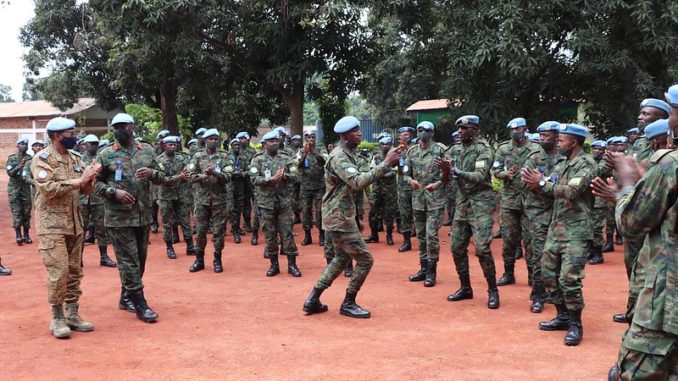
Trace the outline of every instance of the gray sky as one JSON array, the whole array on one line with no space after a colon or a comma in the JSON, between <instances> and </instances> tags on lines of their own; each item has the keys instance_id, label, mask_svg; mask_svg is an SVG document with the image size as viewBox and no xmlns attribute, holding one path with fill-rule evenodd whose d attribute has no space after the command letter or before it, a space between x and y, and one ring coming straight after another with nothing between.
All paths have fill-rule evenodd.
<instances>
[{"instance_id":1,"label":"gray sky","mask_svg":"<svg viewBox=\"0 0 678 381\"><path fill-rule=\"evenodd\" d=\"M18 39L20 28L30 20L34 14L34 4L33 0L10 0L10 5L6 5L0 8L0 84L8 85L12 87L12 92L13 98L17 101L21 101L21 91L25 81L23 76L24 68L22 57L24 50Z\"/></svg>"}]
</instances>

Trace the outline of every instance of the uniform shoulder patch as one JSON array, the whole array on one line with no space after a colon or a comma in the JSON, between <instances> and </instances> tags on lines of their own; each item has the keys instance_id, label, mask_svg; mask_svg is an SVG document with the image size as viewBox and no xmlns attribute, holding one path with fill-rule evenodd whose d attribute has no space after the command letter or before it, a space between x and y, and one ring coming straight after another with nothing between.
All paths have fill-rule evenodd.
<instances>
[{"instance_id":1,"label":"uniform shoulder patch","mask_svg":"<svg viewBox=\"0 0 678 381\"><path fill-rule=\"evenodd\" d=\"M74 150L70 150L68 151L78 157L82 157L82 153L78 152Z\"/></svg>"},{"instance_id":2,"label":"uniform shoulder patch","mask_svg":"<svg viewBox=\"0 0 678 381\"><path fill-rule=\"evenodd\" d=\"M50 156L51 152L47 150L42 150L44 151L40 152L39 157L44 160L45 160Z\"/></svg>"},{"instance_id":3,"label":"uniform shoulder patch","mask_svg":"<svg viewBox=\"0 0 678 381\"><path fill-rule=\"evenodd\" d=\"M568 185L573 186L578 186L581 184L582 178L583 177L574 177L568 181Z\"/></svg>"},{"instance_id":4,"label":"uniform shoulder patch","mask_svg":"<svg viewBox=\"0 0 678 381\"><path fill-rule=\"evenodd\" d=\"M48 174L46 170L42 169L40 169L37 175L38 179L43 180L47 178Z\"/></svg>"}]
</instances>

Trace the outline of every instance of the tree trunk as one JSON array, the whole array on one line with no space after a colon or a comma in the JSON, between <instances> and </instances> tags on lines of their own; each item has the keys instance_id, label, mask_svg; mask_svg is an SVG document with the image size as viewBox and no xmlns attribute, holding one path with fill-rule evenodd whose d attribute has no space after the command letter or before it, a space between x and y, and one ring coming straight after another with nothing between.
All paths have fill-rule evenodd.
<instances>
[{"instance_id":1,"label":"tree trunk","mask_svg":"<svg viewBox=\"0 0 678 381\"><path fill-rule=\"evenodd\" d=\"M161 108L163 124L163 128L169 131L171 135L180 137L177 114L177 90L171 81L161 82L160 88L161 102Z\"/></svg>"},{"instance_id":2,"label":"tree trunk","mask_svg":"<svg viewBox=\"0 0 678 381\"><path fill-rule=\"evenodd\" d=\"M282 95L284 100L290 111L290 135L303 135L303 116L304 94L304 81L298 81L293 86L292 93L283 93Z\"/></svg>"}]
</instances>

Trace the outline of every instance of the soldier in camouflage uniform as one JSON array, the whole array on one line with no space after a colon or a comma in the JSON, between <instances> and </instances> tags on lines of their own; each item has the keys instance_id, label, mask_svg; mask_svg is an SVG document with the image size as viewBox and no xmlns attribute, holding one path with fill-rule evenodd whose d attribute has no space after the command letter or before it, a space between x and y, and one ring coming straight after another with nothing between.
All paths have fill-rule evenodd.
<instances>
[{"instance_id":1,"label":"soldier in camouflage uniform","mask_svg":"<svg viewBox=\"0 0 678 381\"><path fill-rule=\"evenodd\" d=\"M604 244L603 233L610 205L607 201L599 197L595 197L593 212L593 239L591 249L588 258L588 263L592 265L600 264L604 262L602 248ZM606 145L604 141L600 140L595 140L591 145L593 158L596 162L597 171L596 176L606 179L612 175L611 171L603 159Z\"/></svg>"},{"instance_id":2,"label":"soldier in camouflage uniform","mask_svg":"<svg viewBox=\"0 0 678 381\"><path fill-rule=\"evenodd\" d=\"M399 142L405 152L402 152L398 164L397 188L398 192L398 204L401 224L400 226L403 237L403 243L397 251L404 252L411 250L411 239L413 223L412 200L412 189L407 179L407 174L403 172L406 162L406 152L410 147L411 141L416 131L413 127L405 126L398 129Z\"/></svg>"},{"instance_id":3,"label":"soldier in camouflage uniform","mask_svg":"<svg viewBox=\"0 0 678 381\"><path fill-rule=\"evenodd\" d=\"M542 256L545 243L547 238L553 206L553 197L541 191L538 186L532 188L528 186L523 201L523 206L526 218L526 224L530 234L526 235L526 251L531 254L525 259L529 261L529 266L532 270L531 278L532 290L531 297L532 301L530 311L534 313L541 313L546 299L546 294L542 272ZM539 172L543 178L550 178L557 163L565 159L558 153L556 144L561 124L555 121L548 121L539 125L537 131L540 136L541 148L533 150L529 155L524 167L521 171L521 178L529 174L528 168Z\"/></svg>"},{"instance_id":4,"label":"soldier in camouflage uniform","mask_svg":"<svg viewBox=\"0 0 678 381\"><path fill-rule=\"evenodd\" d=\"M116 263L111 260L107 253L107 248L109 241L107 231L104 222L104 201L102 197L93 193L89 195L85 194L80 195L81 210L84 226L87 227L92 223L94 236L96 240L100 255L100 265L108 267L117 267ZM90 134L83 138L84 147L81 157L85 167L96 161L96 157L99 143L99 139L94 135Z\"/></svg>"},{"instance_id":5,"label":"soldier in camouflage uniform","mask_svg":"<svg viewBox=\"0 0 678 381\"><path fill-rule=\"evenodd\" d=\"M640 111L637 120L638 129L640 133L643 134L645 127L656 120L669 118L670 106L662 100L651 98L643 100L640 104ZM635 159L639 162L646 160L653 154L647 139L642 135L633 143L634 148L632 153L635 153Z\"/></svg>"},{"instance_id":6,"label":"soldier in camouflage uniform","mask_svg":"<svg viewBox=\"0 0 678 381\"><path fill-rule=\"evenodd\" d=\"M252 183L255 187L257 206L261 213L261 220L266 242L265 256L269 258L271 264L265 276L271 277L280 273L278 255L279 251L288 258L288 273L294 277L300 277L301 274L296 264L296 259L298 252L292 232L294 219L291 204L291 200L293 190L289 185L294 183L298 175L297 164L290 156L280 153L280 135L274 130L262 136L264 151L255 155L251 162L249 171Z\"/></svg>"},{"instance_id":7,"label":"soldier in camouflage uniform","mask_svg":"<svg viewBox=\"0 0 678 381\"><path fill-rule=\"evenodd\" d=\"M319 229L319 241L322 247L325 242L324 232L322 228L321 202L325 191L324 172L324 166L328 155L323 145L316 145L316 130L306 130L304 134L305 143L303 147L299 152L297 156L299 165L300 183L300 194L302 213L302 224L305 235L304 239L301 243L302 247L312 243L311 230L314 225Z\"/></svg>"},{"instance_id":8,"label":"soldier in camouflage uniform","mask_svg":"<svg viewBox=\"0 0 678 381\"><path fill-rule=\"evenodd\" d=\"M134 120L129 114L116 114L112 121L116 142L103 148L97 156L97 160L102 166L101 172L97 178L96 193L104 198L105 217L104 222L107 228L110 242L113 246L118 264L122 286L119 308L130 312L135 311L137 318L148 323L156 321L159 315L148 306L144 294L144 286L142 282L148 252L149 234L151 219L150 183L161 184L165 181L163 172L158 171L153 146L142 141L137 141L133 138Z\"/></svg>"},{"instance_id":9,"label":"soldier in camouflage uniform","mask_svg":"<svg viewBox=\"0 0 678 381\"><path fill-rule=\"evenodd\" d=\"M582 281L584 277L584 269L593 236L591 216L594 200L590 185L597 172L597 166L592 157L583 151L583 144L588 134L587 128L574 124L561 124L558 139L558 152L566 158L558 162L550 177L545 179L538 170L524 170L523 179L532 189L539 189L554 198L552 217L542 259L542 274L550 300L556 305L557 315L551 321L539 323L539 329L547 331L568 330L564 340L566 346L578 345L584 336L581 315L584 305L582 290Z\"/></svg>"},{"instance_id":10,"label":"soldier in camouflage uniform","mask_svg":"<svg viewBox=\"0 0 678 381\"><path fill-rule=\"evenodd\" d=\"M459 130L462 145L459 157L454 163L452 170L452 179L457 182L457 210L455 214L451 234L451 243L450 247L461 286L456 292L448 296L447 301L457 301L474 298L470 280L468 254L468 246L472 235L476 253L488 285L488 308L493 309L499 308L500 303L496 280L496 270L490 246L491 241L495 200L490 178L490 168L494 160L494 156L491 148L488 143L478 138L479 117L472 115L466 115L457 119L455 123Z\"/></svg>"},{"instance_id":11,"label":"soldier in camouflage uniform","mask_svg":"<svg viewBox=\"0 0 678 381\"><path fill-rule=\"evenodd\" d=\"M511 131L511 139L499 145L491 171L492 175L503 182L501 193L500 223L503 239L502 254L504 265L504 274L497 282L498 286L515 284L514 268L516 257L516 252L521 245L521 236L528 236L528 232L522 231L522 227L525 222L525 215L523 205L523 201L527 186L522 182L519 171L532 151L542 149L539 145L527 139L524 133L528 131L525 118L515 118L506 125ZM532 274L529 266L530 260L526 258L528 266L528 275Z\"/></svg>"},{"instance_id":12,"label":"soldier in camouflage uniform","mask_svg":"<svg viewBox=\"0 0 678 381\"><path fill-rule=\"evenodd\" d=\"M457 184L453 181L449 181L445 186L445 193L447 197L446 202L446 208L448 216L448 220L443 223L443 226L450 226L452 225L456 207L456 202ZM459 152L461 151L461 147L458 130L452 133L452 143L448 147L445 154L446 156L451 158L455 157L459 158Z\"/></svg>"},{"instance_id":13,"label":"soldier in camouflage uniform","mask_svg":"<svg viewBox=\"0 0 678 381\"><path fill-rule=\"evenodd\" d=\"M387 245L394 245L392 234L397 210L397 188L396 177L397 169L391 168L383 177L376 180L372 186L369 196L370 211L369 212L369 223L371 231L371 235L364 240L368 243L373 242L379 242L378 231L377 227L382 224L386 224L386 241ZM375 168L381 163L388 152L392 147L392 138L390 135L382 138L379 142L379 146L380 150L374 154L370 166L371 168Z\"/></svg>"},{"instance_id":14,"label":"soldier in camouflage uniform","mask_svg":"<svg viewBox=\"0 0 678 381\"><path fill-rule=\"evenodd\" d=\"M244 193L244 202L242 206L242 213L246 232L252 232L251 243L253 245L258 245L258 237L259 223L257 214L255 212L254 221L251 220L252 208L252 204L254 196L252 184L248 174L247 182L245 182ZM254 148L250 146L250 137L248 133L244 131L237 133L236 137L240 143L240 151L242 156L241 165L245 168L249 168L250 163L256 152Z\"/></svg>"},{"instance_id":15,"label":"soldier in camouflage uniform","mask_svg":"<svg viewBox=\"0 0 678 381\"><path fill-rule=\"evenodd\" d=\"M176 259L176 254L173 245L173 237L178 238L178 233L173 232L173 226L177 225L181 226L186 244L186 255L195 254L196 250L193 245L192 232L189 218L190 210L193 206L189 198L190 188L187 180L189 176L187 170L189 160L188 156L178 151L180 140L178 136L168 136L163 139L164 151L157 159L158 169L164 173L166 183L158 187L158 199L163 225L163 230L162 234L166 247L167 256L171 259Z\"/></svg>"},{"instance_id":16,"label":"soldier in camouflage uniform","mask_svg":"<svg viewBox=\"0 0 678 381\"><path fill-rule=\"evenodd\" d=\"M28 148L28 138L22 138L17 141L17 152L9 155L6 166L6 170L9 177L8 185L7 189L10 207L12 214L14 228L16 236L16 243L20 245L23 243L33 243L29 235L32 203L30 184L25 181L22 175L27 162L32 158L27 152ZM21 227L23 227L23 237L21 231Z\"/></svg>"},{"instance_id":17,"label":"soldier in camouflage uniform","mask_svg":"<svg viewBox=\"0 0 678 381\"><path fill-rule=\"evenodd\" d=\"M75 135L75 121L63 118L53 118L47 124L47 133L52 143L33 160L31 172L35 174L35 183L37 190L35 202L37 231L40 237L39 249L48 274L48 298L52 311L50 331L55 338L65 338L71 336L71 331L88 332L94 330L94 325L82 319L79 314L79 299L82 293L80 286L83 275L82 267L83 237L83 223L80 211L79 195L91 193L94 186L94 180L101 169L100 165L93 164L85 168L79 154L68 150L74 147L78 139ZM66 315L63 308L64 302L66 306Z\"/></svg>"},{"instance_id":18,"label":"soldier in camouflage uniform","mask_svg":"<svg viewBox=\"0 0 678 381\"><path fill-rule=\"evenodd\" d=\"M292 185L294 190L293 195L293 210L297 211L302 214L299 215L300 221L295 223L301 223L304 218L300 215L303 214L303 207L301 204L301 178L298 178L297 182ZM302 149L302 139L300 135L293 135L289 140L289 146L298 163L299 161L298 157Z\"/></svg>"},{"instance_id":19,"label":"soldier in camouflage uniform","mask_svg":"<svg viewBox=\"0 0 678 381\"><path fill-rule=\"evenodd\" d=\"M248 170L248 166L244 166L244 160L248 162L246 155L241 152L240 140L233 138L230 143L230 150L228 154L233 163L234 169L230 186L232 190L233 204L231 211L230 217L234 241L237 244L241 243L241 235L245 233L240 230L240 218L243 213L243 206L245 202L245 189L249 181Z\"/></svg>"},{"instance_id":20,"label":"soldier in camouflage uniform","mask_svg":"<svg viewBox=\"0 0 678 381\"><path fill-rule=\"evenodd\" d=\"M321 303L319 299L324 290L328 288L346 267L347 263L353 259L357 262L348 286L345 297L340 309L342 315L357 318L369 318L371 314L356 303L356 297L373 264L373 260L368 248L360 234L356 219L355 192L365 188L377 178L385 175L387 168L397 163L400 149L391 149L381 164L365 173L360 173L354 153L361 140L360 123L356 117L348 116L340 119L334 127L334 131L339 134L341 140L338 147L331 152L325 167L325 178L327 190L323 198L322 212L323 216L323 228L328 234L327 238L331 239L335 254L332 260L322 272L318 281L304 304L303 309L307 314L322 313L328 310L327 306Z\"/></svg>"},{"instance_id":21,"label":"soldier in camouflage uniform","mask_svg":"<svg viewBox=\"0 0 678 381\"><path fill-rule=\"evenodd\" d=\"M22 172L22 176L24 181L30 185L31 200L35 200L35 196L36 192L34 180L32 173L30 169L32 164L32 158L28 158L30 159L25 162ZM45 148L45 143L41 140L37 140L32 143L31 148L34 155L37 155L41 150Z\"/></svg>"},{"instance_id":22,"label":"soldier in camouflage uniform","mask_svg":"<svg viewBox=\"0 0 678 381\"><path fill-rule=\"evenodd\" d=\"M158 217L159 213L158 192L158 187L151 183L150 188L151 193L150 197L152 208L152 221L151 230L153 234L158 233L159 227ZM164 137L169 136L169 130L163 130L158 132L156 136L156 143L155 150L156 158L160 156L164 151L164 146L162 140Z\"/></svg>"},{"instance_id":23,"label":"soldier in camouflage uniform","mask_svg":"<svg viewBox=\"0 0 678 381\"><path fill-rule=\"evenodd\" d=\"M213 265L215 274L224 271L221 259L224 243L224 237L226 222L228 215L229 182L231 181L234 169L232 161L228 155L218 150L220 140L219 133L216 129L209 129L204 133L205 145L205 150L197 153L193 157L188 166L191 181L194 185L195 221L197 233L196 242L196 259L188 271L193 272L201 271L205 268L204 261L205 250L207 242L207 231L211 226L213 234L212 241L215 250Z\"/></svg>"}]
</instances>

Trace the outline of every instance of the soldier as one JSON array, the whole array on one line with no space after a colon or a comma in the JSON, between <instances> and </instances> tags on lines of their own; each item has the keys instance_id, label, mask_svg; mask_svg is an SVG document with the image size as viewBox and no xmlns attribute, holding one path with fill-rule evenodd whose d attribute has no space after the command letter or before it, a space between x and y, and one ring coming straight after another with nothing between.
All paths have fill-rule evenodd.
<instances>
[{"instance_id":1,"label":"soldier","mask_svg":"<svg viewBox=\"0 0 678 381\"><path fill-rule=\"evenodd\" d=\"M246 154L241 153L240 141L234 138L230 142L230 151L228 154L234 166L234 171L232 176L232 180L230 185L232 190L233 204L230 217L235 244L241 243L241 235L245 233L240 230L240 218L243 213L242 209L245 202L245 191L246 183L249 182L248 171L248 167L244 166L244 161L249 162L246 157Z\"/></svg>"},{"instance_id":2,"label":"soldier","mask_svg":"<svg viewBox=\"0 0 678 381\"><path fill-rule=\"evenodd\" d=\"M594 231L592 245L588 257L588 263L592 265L600 264L604 262L604 258L602 253L603 241L603 230L608 213L609 203L600 197L595 197L593 212L593 227ZM602 178L606 179L611 176L611 172L603 159L606 148L606 142L601 140L595 140L591 145L593 158L596 162L596 175Z\"/></svg>"},{"instance_id":3,"label":"soldier","mask_svg":"<svg viewBox=\"0 0 678 381\"><path fill-rule=\"evenodd\" d=\"M22 172L22 177L24 181L30 185L31 200L35 200L35 195L36 191L33 176L30 170L32 162L32 158L29 158L25 163ZM33 152L33 155L37 155L43 148L44 150L45 145L43 141L38 139L32 143L31 148Z\"/></svg>"},{"instance_id":4,"label":"soldier","mask_svg":"<svg viewBox=\"0 0 678 381\"><path fill-rule=\"evenodd\" d=\"M462 145L459 158L454 158L454 165L451 171L452 179L457 182L457 211L454 218L451 234L451 243L450 247L457 273L460 279L461 287L447 298L448 301L459 301L473 298L473 291L471 287L470 280L468 257L468 245L473 235L476 253L488 285L488 308L493 309L499 308L500 304L499 295L496 282L496 273L494 261L490 247L495 205L495 200L490 178L490 168L494 160L492 150L488 143L478 138L479 117L474 115L466 115L457 119L455 123L459 130Z\"/></svg>"},{"instance_id":5,"label":"soldier","mask_svg":"<svg viewBox=\"0 0 678 381\"><path fill-rule=\"evenodd\" d=\"M303 247L312 243L311 230L314 225L319 229L319 241L322 247L325 242L324 232L322 228L321 202L325 191L324 172L324 167L328 154L324 147L316 144L316 131L309 129L304 132L304 136L305 144L297 156L299 164L300 180L300 194L302 213L302 224L305 234L304 240L300 243Z\"/></svg>"},{"instance_id":6,"label":"soldier","mask_svg":"<svg viewBox=\"0 0 678 381\"><path fill-rule=\"evenodd\" d=\"M150 185L151 195L152 215L152 219L151 232L155 234L158 233L159 226L158 219L159 210L158 195L158 187L153 184ZM169 130L162 130L156 134L156 141L155 150L156 158L160 156L164 151L164 146L162 140L164 137L169 136Z\"/></svg>"},{"instance_id":7,"label":"soldier","mask_svg":"<svg viewBox=\"0 0 678 381\"><path fill-rule=\"evenodd\" d=\"M79 154L68 150L73 148L78 140L75 134L75 121L59 117L49 120L46 128L51 144L39 154L32 164L31 172L35 174L35 181L37 192L35 201L37 230L40 237L39 251L42 255L48 275L48 298L52 311L50 331L55 338L65 338L71 336L71 329L80 332L88 332L94 330L94 325L82 319L78 312L79 306L78 301L82 293L80 286L82 278L83 223L80 211L79 195L92 193L95 178L101 170L101 166L93 163L85 168ZM66 316L63 308L66 303Z\"/></svg>"},{"instance_id":8,"label":"soldier","mask_svg":"<svg viewBox=\"0 0 678 381\"><path fill-rule=\"evenodd\" d=\"M649 98L643 100L640 104L640 111L637 119L639 132L643 135L645 127L656 120L669 118L670 107L667 103L659 99ZM641 135L634 143L634 151L636 155L635 159L639 162L646 160L652 155L652 151L649 147L649 143L645 137Z\"/></svg>"},{"instance_id":9,"label":"soldier","mask_svg":"<svg viewBox=\"0 0 678 381\"><path fill-rule=\"evenodd\" d=\"M385 175L374 182L369 197L370 210L369 213L369 223L371 230L371 235L365 239L365 243L375 242L379 242L377 227L379 225L385 223L386 227L386 241L387 245L394 245L392 234L396 214L397 202L397 189L396 176L397 170L390 167ZM380 150L373 156L370 167L375 168L381 163L388 152L392 147L393 138L389 135L380 139L379 144ZM383 223L381 217L383 216Z\"/></svg>"},{"instance_id":10,"label":"soldier","mask_svg":"<svg viewBox=\"0 0 678 381\"><path fill-rule=\"evenodd\" d=\"M448 220L443 223L443 226L450 226L452 225L456 207L456 202L457 184L453 181L449 181L445 186L445 193L447 197L446 204L446 208L448 216ZM461 149L461 147L458 130L452 133L452 143L448 147L446 151L446 156L451 157L459 157L459 153Z\"/></svg>"},{"instance_id":11,"label":"soldier","mask_svg":"<svg viewBox=\"0 0 678 381\"><path fill-rule=\"evenodd\" d=\"M559 161L549 179L536 170L524 170L523 179L533 190L540 187L543 192L554 197L552 217L542 259L542 272L547 292L551 301L556 305L557 315L551 321L539 323L539 328L546 331L567 330L564 341L567 346L579 345L583 336L583 329L581 315L584 305L582 290L582 280L584 276L584 268L593 236L591 218L594 201L590 185L597 172L596 164L592 157L583 151L583 144L589 132L586 128L576 124L561 124L558 139L558 151L566 159Z\"/></svg>"},{"instance_id":12,"label":"soldier","mask_svg":"<svg viewBox=\"0 0 678 381\"><path fill-rule=\"evenodd\" d=\"M502 254L504 265L504 274L497 282L497 286L504 286L516 283L514 272L516 253L521 246L520 236L528 235L526 231L521 233L525 218L523 200L527 188L521 179L519 171L523 166L529 154L536 150L542 149L539 145L528 140L524 134L528 131L525 119L520 117L510 121L507 126L511 131L511 139L499 145L495 157L491 172L494 177L504 182L501 192L500 223L503 241ZM528 268L528 273L532 273L529 267L529 258L527 258Z\"/></svg>"},{"instance_id":13,"label":"soldier","mask_svg":"<svg viewBox=\"0 0 678 381\"><path fill-rule=\"evenodd\" d=\"M310 314L326 312L329 308L320 302L319 297L345 269L348 262L354 259L357 263L350 280L340 311L342 315L357 318L369 318L371 314L356 303L356 297L373 264L373 260L368 248L360 234L356 219L355 192L367 187L377 178L385 175L387 168L395 164L399 157L401 148L390 150L381 164L365 173L359 172L354 152L361 140L360 121L351 115L342 118L335 124L334 132L340 135L340 142L338 147L332 151L328 158L325 168L325 178L327 190L323 198L322 212L323 218L323 228L327 233L336 254L321 274L319 279L303 306L304 313Z\"/></svg>"},{"instance_id":14,"label":"soldier","mask_svg":"<svg viewBox=\"0 0 678 381\"><path fill-rule=\"evenodd\" d=\"M111 260L107 253L107 246L109 242L107 231L104 222L104 202L102 197L94 193L90 194L80 194L80 204L83 221L85 227L92 226L91 233L96 239L100 255L100 265L113 268L118 266L115 262ZM84 145L84 147L80 157L86 167L95 162L99 143L99 139L94 134L90 134L81 139Z\"/></svg>"},{"instance_id":15,"label":"soldier","mask_svg":"<svg viewBox=\"0 0 678 381\"><path fill-rule=\"evenodd\" d=\"M228 155L218 150L220 138L218 130L210 129L204 133L205 149L195 154L188 166L191 181L194 185L195 220L197 233L196 242L196 259L190 268L189 272L196 272L204 269L204 258L207 239L207 230L211 225L213 234L212 241L215 250L213 264L215 273L223 273L223 267L221 259L224 242L224 236L226 221L228 214L228 186L234 170L233 163Z\"/></svg>"},{"instance_id":16,"label":"soldier","mask_svg":"<svg viewBox=\"0 0 678 381\"><path fill-rule=\"evenodd\" d=\"M414 282L424 281L424 287L433 287L436 282L437 265L440 247L438 232L442 221L446 200L440 169L434 163L434 159L444 157L446 149L444 145L433 141L434 127L433 123L425 121L417 124L417 131L419 142L408 149L403 172L412 189L412 205L419 244L419 250L420 270L409 277L409 281Z\"/></svg>"},{"instance_id":17,"label":"soldier","mask_svg":"<svg viewBox=\"0 0 678 381\"><path fill-rule=\"evenodd\" d=\"M295 182L298 174L297 165L290 156L279 153L280 141L278 132L274 130L262 136L264 151L255 155L251 162L249 172L257 197L257 206L261 213L261 220L266 242L265 256L269 258L271 264L266 274L268 278L280 273L278 256L280 244L282 254L287 256L288 262L288 273L294 277L300 277L301 274L296 264L296 259L298 252L292 232L294 218L290 201L292 190L289 185ZM278 243L278 236L282 242Z\"/></svg>"},{"instance_id":18,"label":"soldier","mask_svg":"<svg viewBox=\"0 0 678 381\"><path fill-rule=\"evenodd\" d=\"M119 113L113 119L111 125L114 130L116 142L105 147L98 153L97 160L102 166L101 172L97 178L96 193L104 197L105 223L110 241L114 249L119 269L122 286L119 309L136 312L137 318L148 323L156 321L159 315L147 305L142 281L147 257L151 220L150 181L157 185L164 182L164 174L157 170L154 148L149 144L134 139L134 120L129 114Z\"/></svg>"},{"instance_id":19,"label":"soldier","mask_svg":"<svg viewBox=\"0 0 678 381\"><path fill-rule=\"evenodd\" d=\"M398 187L398 203L400 215L401 227L401 232L403 236L403 243L397 251L401 252L411 251L411 239L413 223L412 202L412 189L407 179L409 177L403 170L406 164L406 151L410 148L412 139L416 131L413 127L405 126L398 129L398 135L400 146L404 148L399 160L397 181Z\"/></svg>"},{"instance_id":20,"label":"soldier","mask_svg":"<svg viewBox=\"0 0 678 381\"><path fill-rule=\"evenodd\" d=\"M253 187L248 174L247 180L244 185L244 202L242 206L243 223L247 232L252 232L251 243L253 245L258 245L258 234L259 224L258 217L255 212L254 225L251 224L252 202L254 197L253 192ZM248 133L244 131L240 131L236 136L240 143L240 151L243 155L241 165L245 168L249 168L250 163L256 152L254 148L250 146L250 137Z\"/></svg>"},{"instance_id":21,"label":"soldier","mask_svg":"<svg viewBox=\"0 0 678 381\"><path fill-rule=\"evenodd\" d=\"M527 190L523 202L523 206L526 218L527 229L530 233L526 242L526 251L531 253L526 260L530 261L529 266L532 270L531 279L532 287L530 312L541 313L546 299L546 294L542 272L542 254L548 233L553 205L553 197L541 191L538 186L532 187L526 182ZM547 121L538 126L537 131L540 136L541 149L535 149L529 155L524 168L536 170L545 178L550 178L557 163L565 158L558 153L556 145L561 123L554 121ZM521 178L524 178L529 171L521 168Z\"/></svg>"},{"instance_id":22,"label":"soldier","mask_svg":"<svg viewBox=\"0 0 678 381\"><path fill-rule=\"evenodd\" d=\"M10 207L13 219L13 225L16 236L16 243L20 245L23 243L31 244L32 240L29 235L31 212L32 205L30 184L25 181L22 175L26 164L32 158L28 153L28 138L21 138L17 140L17 152L9 155L7 161L6 170L9 177L8 185L7 189ZM23 237L21 231L21 227L23 227Z\"/></svg>"},{"instance_id":23,"label":"soldier","mask_svg":"<svg viewBox=\"0 0 678 381\"><path fill-rule=\"evenodd\" d=\"M186 169L189 161L187 156L178 151L180 140L178 136L168 136L163 138L164 152L156 158L158 170L164 173L165 183L158 187L158 199L163 225L162 237L165 243L167 256L171 259L176 259L176 254L173 245L173 237L178 238L178 231L174 234L173 227L177 224L181 226L186 244L186 254L191 255L197 253L193 243L192 234L189 217L192 204L189 199L190 188L187 180L189 176Z\"/></svg>"}]
</instances>

